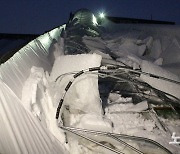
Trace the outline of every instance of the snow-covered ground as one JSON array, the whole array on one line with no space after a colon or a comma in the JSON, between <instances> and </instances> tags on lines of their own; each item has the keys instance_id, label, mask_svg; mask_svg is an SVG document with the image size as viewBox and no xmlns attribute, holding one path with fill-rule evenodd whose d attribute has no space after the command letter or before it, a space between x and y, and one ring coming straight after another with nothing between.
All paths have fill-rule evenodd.
<instances>
[{"instance_id":1,"label":"snow-covered ground","mask_svg":"<svg viewBox=\"0 0 180 154\"><path fill-rule=\"evenodd\" d=\"M123 134L151 139L159 143L168 149L173 153L178 154L180 147L178 144L168 144L173 140L171 137L174 131L176 136L180 136L180 122L178 114L172 106L180 106L180 73L180 27L176 26L136 25L116 25L106 21L101 25L105 27L102 33L102 37L95 37L85 36L82 38L83 42L90 51L90 54L64 55L67 51L64 45L64 38L60 38L53 42L48 49L50 51L48 67L52 67L52 69L43 66L35 65L30 68L29 75L25 77L22 86L22 95L19 95L20 102L29 113L34 115L41 124L42 127L47 129L62 145L61 153L65 152L73 154L81 154L85 153L90 154L101 153L103 154L113 152L79 137L76 135L65 131L58 126L61 125L85 129L112 133ZM137 153L129 149L120 142L116 142L109 136L99 137L96 135L89 136L103 144L108 146L115 150L119 150L125 153ZM144 142L139 143L136 139L130 141L127 138L126 142L144 153L168 153L152 144L149 145ZM99 86L99 81L108 78L97 72L88 69L108 64L112 65L129 66L125 68L121 67L116 70L110 70L108 82ZM156 114L155 108L161 108L164 106L171 111L175 117L165 118ZM140 93L135 98L131 95L125 96L122 90L131 90L136 89L130 92ZM110 86L115 80L113 77L128 77L128 74L132 74L132 80L128 82L129 78L121 79L116 80L116 85ZM55 119L60 99L63 99L63 104L60 111L60 117ZM143 85L139 85L132 83L135 81L145 83L153 89ZM76 79L73 75L84 70ZM168 99L172 105L166 105ZM103 66L100 71L107 70ZM71 81L72 83L67 89L67 86ZM101 94L105 92L106 98Z\"/></svg>"}]
</instances>

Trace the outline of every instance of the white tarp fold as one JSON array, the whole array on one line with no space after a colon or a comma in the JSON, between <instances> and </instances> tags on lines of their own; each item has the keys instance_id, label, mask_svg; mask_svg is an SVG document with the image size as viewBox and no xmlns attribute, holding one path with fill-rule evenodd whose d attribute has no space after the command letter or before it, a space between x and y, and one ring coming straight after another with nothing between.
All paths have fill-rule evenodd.
<instances>
[{"instance_id":1,"label":"white tarp fold","mask_svg":"<svg viewBox=\"0 0 180 154\"><path fill-rule=\"evenodd\" d=\"M0 153L7 154L21 154L19 153L27 154L43 154L66 153L65 150L59 141L50 133L48 129L42 126L41 124L33 114L25 109L22 105L21 98L23 85L29 76L30 72L32 66L41 67L46 71L51 72L52 64L48 58L49 54L49 49L55 39L57 42L64 26L62 26L42 35L21 49L12 57L6 62L0 66Z\"/></svg>"},{"instance_id":2,"label":"white tarp fold","mask_svg":"<svg viewBox=\"0 0 180 154\"><path fill-rule=\"evenodd\" d=\"M47 129L43 127L32 113L28 112L22 105L20 101L16 95L14 94L12 90L7 87L1 80L0 83L0 124L1 122L0 129L0 153L8 154L12 154L14 153L18 154L21 153L25 154L27 153L38 154L43 153L43 154L47 153L50 154L60 153L64 153L64 150L61 145L59 141L53 136L51 134Z\"/></svg>"}]
</instances>

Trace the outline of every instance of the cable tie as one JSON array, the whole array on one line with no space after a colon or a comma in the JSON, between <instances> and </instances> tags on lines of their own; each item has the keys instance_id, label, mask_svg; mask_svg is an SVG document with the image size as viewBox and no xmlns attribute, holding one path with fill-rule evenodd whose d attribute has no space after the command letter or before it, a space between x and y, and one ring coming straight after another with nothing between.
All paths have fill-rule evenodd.
<instances>
[{"instance_id":1,"label":"cable tie","mask_svg":"<svg viewBox=\"0 0 180 154\"><path fill-rule=\"evenodd\" d=\"M116 66L107 66L107 68L108 70L120 68Z\"/></svg>"},{"instance_id":2,"label":"cable tie","mask_svg":"<svg viewBox=\"0 0 180 154\"><path fill-rule=\"evenodd\" d=\"M159 77L155 75L151 74L150 73L150 77L156 78L159 79Z\"/></svg>"},{"instance_id":3,"label":"cable tie","mask_svg":"<svg viewBox=\"0 0 180 154\"><path fill-rule=\"evenodd\" d=\"M65 91L69 91L68 90L72 84L72 81L70 81L67 85L65 89Z\"/></svg>"},{"instance_id":4,"label":"cable tie","mask_svg":"<svg viewBox=\"0 0 180 154\"><path fill-rule=\"evenodd\" d=\"M89 71L99 71L100 69L100 67L92 67L94 68L89 68Z\"/></svg>"},{"instance_id":5,"label":"cable tie","mask_svg":"<svg viewBox=\"0 0 180 154\"><path fill-rule=\"evenodd\" d=\"M56 114L56 119L60 118L59 117L60 110L62 106L64 100L62 99L61 99L58 106Z\"/></svg>"},{"instance_id":6,"label":"cable tie","mask_svg":"<svg viewBox=\"0 0 180 154\"><path fill-rule=\"evenodd\" d=\"M85 72L83 70L79 72L74 75L73 77L76 78Z\"/></svg>"},{"instance_id":7,"label":"cable tie","mask_svg":"<svg viewBox=\"0 0 180 154\"><path fill-rule=\"evenodd\" d=\"M60 118L59 117L59 111L57 111L56 114L56 119Z\"/></svg>"}]
</instances>

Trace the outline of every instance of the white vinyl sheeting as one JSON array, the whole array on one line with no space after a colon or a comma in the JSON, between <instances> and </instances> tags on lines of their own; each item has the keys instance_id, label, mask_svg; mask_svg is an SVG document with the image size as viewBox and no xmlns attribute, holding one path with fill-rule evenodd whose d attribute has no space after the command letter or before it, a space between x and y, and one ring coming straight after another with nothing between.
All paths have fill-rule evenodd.
<instances>
[{"instance_id":1,"label":"white vinyl sheeting","mask_svg":"<svg viewBox=\"0 0 180 154\"><path fill-rule=\"evenodd\" d=\"M45 128L44 128L36 118L22 106L21 97L22 89L23 85L27 78L30 74L30 70L32 66L43 67L44 70L50 72L52 68L51 63L48 58L49 52L49 48L54 40L52 39L58 40L61 32L64 27L65 26L61 26L43 35L32 41L27 45L20 50L11 58L6 62L0 66L0 153L5 154L17 154L21 153L26 154L26 153L33 154L41 154L62 153L66 153L65 150L59 141Z\"/></svg>"}]
</instances>

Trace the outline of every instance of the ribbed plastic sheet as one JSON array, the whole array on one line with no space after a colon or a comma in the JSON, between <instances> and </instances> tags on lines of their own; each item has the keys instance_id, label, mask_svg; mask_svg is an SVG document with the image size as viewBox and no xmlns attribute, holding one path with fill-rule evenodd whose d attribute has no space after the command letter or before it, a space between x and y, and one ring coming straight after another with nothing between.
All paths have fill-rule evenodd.
<instances>
[{"instance_id":1,"label":"ribbed plastic sheet","mask_svg":"<svg viewBox=\"0 0 180 154\"><path fill-rule=\"evenodd\" d=\"M21 49L12 57L6 62L0 66L0 153L5 154L21 154L19 153L27 154L52 154L56 153L61 154L66 152L60 142L44 127L40 123L33 115L22 106L21 98L23 85L30 73L31 66L42 67L46 71L50 72L52 68L52 64L48 58L49 53L49 49L55 39L57 42L64 26L62 26L42 35L36 39L32 41L27 45Z\"/></svg>"},{"instance_id":2,"label":"ribbed plastic sheet","mask_svg":"<svg viewBox=\"0 0 180 154\"><path fill-rule=\"evenodd\" d=\"M57 154L66 153L59 141L53 136L51 134L47 129L43 127L35 117L22 106L20 101L16 95L14 94L12 90L7 87L1 80L0 83L0 124L0 153L5 154L17 154L21 153L26 154L26 153L35 154L52 154L59 153Z\"/></svg>"},{"instance_id":3,"label":"ribbed plastic sheet","mask_svg":"<svg viewBox=\"0 0 180 154\"><path fill-rule=\"evenodd\" d=\"M0 69L0 77L4 83L6 83L14 92L17 96L21 99L22 86L29 75L30 74L30 70L32 66L41 67L46 71L50 72L52 67L52 62L48 59L49 53L49 49L52 44L53 40L59 41L57 40L59 39L62 29L65 27L63 26L56 28L51 31L44 34L40 36L26 45L26 46L19 50L16 54L3 64L1 64Z\"/></svg>"}]
</instances>

